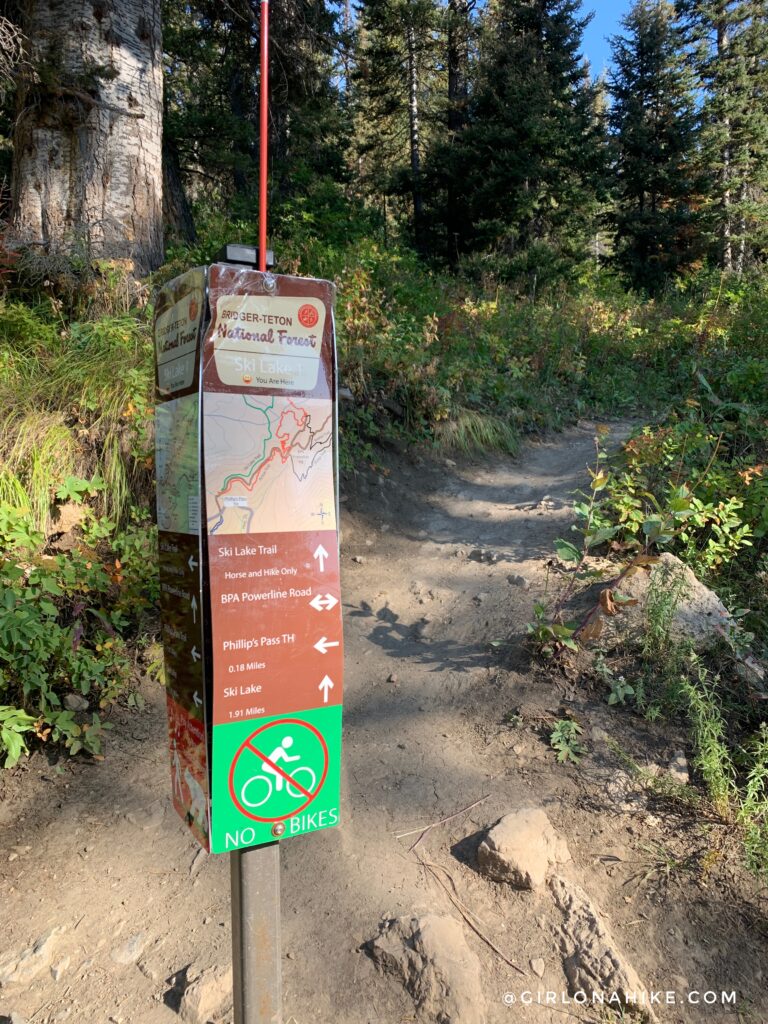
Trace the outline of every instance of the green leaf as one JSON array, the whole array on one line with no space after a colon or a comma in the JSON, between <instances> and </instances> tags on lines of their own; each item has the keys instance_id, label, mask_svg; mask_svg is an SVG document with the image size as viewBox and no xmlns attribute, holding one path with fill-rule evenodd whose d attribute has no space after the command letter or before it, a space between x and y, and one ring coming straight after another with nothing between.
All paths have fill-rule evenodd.
<instances>
[{"instance_id":1,"label":"green leaf","mask_svg":"<svg viewBox=\"0 0 768 1024\"><path fill-rule=\"evenodd\" d=\"M601 528L592 533L587 534L585 538L588 547L594 547L614 537L620 530L621 526L614 526Z\"/></svg>"},{"instance_id":2,"label":"green leaf","mask_svg":"<svg viewBox=\"0 0 768 1024\"><path fill-rule=\"evenodd\" d=\"M554 541L554 546L558 557L562 562L567 563L573 562L578 563L582 558L582 552L574 545L568 541L561 539Z\"/></svg>"}]
</instances>

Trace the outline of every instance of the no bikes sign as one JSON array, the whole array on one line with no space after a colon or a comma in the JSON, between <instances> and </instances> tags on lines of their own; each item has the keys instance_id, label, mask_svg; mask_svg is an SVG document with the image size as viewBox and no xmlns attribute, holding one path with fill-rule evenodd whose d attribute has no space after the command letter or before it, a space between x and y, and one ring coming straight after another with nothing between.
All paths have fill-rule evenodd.
<instances>
[{"instance_id":1,"label":"no bikes sign","mask_svg":"<svg viewBox=\"0 0 768 1024\"><path fill-rule=\"evenodd\" d=\"M288 718L260 727L241 745L233 760L229 775L229 790L232 801L243 814L255 821L266 822L282 821L304 810L319 794L327 777L329 763L328 748L322 734L313 726L299 719Z\"/></svg>"}]
</instances>

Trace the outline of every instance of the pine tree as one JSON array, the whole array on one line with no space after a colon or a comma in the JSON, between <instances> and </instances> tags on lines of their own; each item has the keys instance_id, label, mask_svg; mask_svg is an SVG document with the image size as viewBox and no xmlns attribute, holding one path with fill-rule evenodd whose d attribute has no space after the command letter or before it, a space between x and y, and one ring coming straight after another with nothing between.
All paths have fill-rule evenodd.
<instances>
[{"instance_id":1,"label":"pine tree","mask_svg":"<svg viewBox=\"0 0 768 1024\"><path fill-rule=\"evenodd\" d=\"M425 253L423 167L425 147L425 121L431 120L435 93L437 11L433 0L366 0L359 10L359 43L356 75L359 169L370 194L386 195L407 190L411 198L413 235L418 249Z\"/></svg>"},{"instance_id":2,"label":"pine tree","mask_svg":"<svg viewBox=\"0 0 768 1024\"><path fill-rule=\"evenodd\" d=\"M707 214L716 259L725 270L740 273L750 262L765 255L768 244L768 3L764 0L678 0L678 10L684 29L697 85L704 97L702 108L702 163L707 173Z\"/></svg>"},{"instance_id":3,"label":"pine tree","mask_svg":"<svg viewBox=\"0 0 768 1024\"><path fill-rule=\"evenodd\" d=\"M472 15L475 0L448 0L445 16L445 42L447 77L447 99L445 122L447 130L441 152L435 153L438 163L450 168L454 166L453 150L461 144L461 135L466 127L468 119L470 80L470 51L473 32ZM462 232L460 198L463 188L461 181L452 175L447 180L445 195L445 209L446 255L450 265L455 265L459 255L456 243Z\"/></svg>"},{"instance_id":4,"label":"pine tree","mask_svg":"<svg viewBox=\"0 0 768 1024\"><path fill-rule=\"evenodd\" d=\"M193 196L213 197L252 215L258 180L259 124L259 0L230 0L224 5L211 0L197 0L180 6L172 0L165 0L166 106L166 137L175 154L182 176ZM345 152L348 130L333 72L337 37L335 16L323 0L271 0L270 55L270 161L273 198L279 202L320 187L320 180L343 179L346 174Z\"/></svg>"},{"instance_id":5,"label":"pine tree","mask_svg":"<svg viewBox=\"0 0 768 1024\"><path fill-rule=\"evenodd\" d=\"M696 115L690 75L675 25L674 8L664 0L637 0L621 23L625 34L612 38L614 68L608 85L613 101L609 117L613 138L615 181L615 261L633 286L653 292L663 286L670 276L689 268L701 253L696 214Z\"/></svg>"},{"instance_id":6,"label":"pine tree","mask_svg":"<svg viewBox=\"0 0 768 1024\"><path fill-rule=\"evenodd\" d=\"M597 94L580 55L582 34L589 19L580 17L578 0L501 0L486 13L480 39L477 82L470 103L468 121L448 172L459 177L464 198L458 247L461 251L492 250L513 270L524 269L534 281L541 275L564 268L565 264L584 255L592 228L603 153L601 120L596 111Z\"/></svg>"}]
</instances>

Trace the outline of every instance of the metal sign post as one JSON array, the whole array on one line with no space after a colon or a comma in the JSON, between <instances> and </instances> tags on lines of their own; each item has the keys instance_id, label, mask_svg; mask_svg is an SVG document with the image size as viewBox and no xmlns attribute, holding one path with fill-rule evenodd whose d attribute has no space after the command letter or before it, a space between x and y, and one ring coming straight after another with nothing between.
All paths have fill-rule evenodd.
<instances>
[{"instance_id":1,"label":"metal sign post","mask_svg":"<svg viewBox=\"0 0 768 1024\"><path fill-rule=\"evenodd\" d=\"M268 164L268 133L269 67L269 0L261 0L260 7L260 186L259 209L259 259L258 270L266 271L267 235Z\"/></svg>"},{"instance_id":2,"label":"metal sign post","mask_svg":"<svg viewBox=\"0 0 768 1024\"><path fill-rule=\"evenodd\" d=\"M155 305L157 513L173 803L197 840L210 853L231 853L233 960L235 1024L281 1024L279 845L281 839L339 825L343 653L338 538L337 376L332 283L271 274L272 256L267 250L268 0L261 0L261 159L259 247L227 245L219 263L187 272L161 289Z\"/></svg>"},{"instance_id":3,"label":"metal sign post","mask_svg":"<svg viewBox=\"0 0 768 1024\"><path fill-rule=\"evenodd\" d=\"M233 963L234 1015L235 1024L282 1024L280 916L280 867L279 842L230 853Z\"/></svg>"}]
</instances>

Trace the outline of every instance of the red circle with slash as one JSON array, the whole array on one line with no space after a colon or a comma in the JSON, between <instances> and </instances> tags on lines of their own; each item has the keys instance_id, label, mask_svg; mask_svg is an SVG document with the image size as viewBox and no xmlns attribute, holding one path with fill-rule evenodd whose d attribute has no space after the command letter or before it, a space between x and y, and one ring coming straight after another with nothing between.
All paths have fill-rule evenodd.
<instances>
[{"instance_id":1,"label":"red circle with slash","mask_svg":"<svg viewBox=\"0 0 768 1024\"><path fill-rule=\"evenodd\" d=\"M266 723L249 736L239 747L233 759L229 774L229 792L233 802L240 812L253 820L263 822L274 822L289 819L302 812L317 796L321 790L327 775L329 764L329 755L327 745L320 731L306 721L293 718L286 718ZM291 785L303 793L307 798L304 803L287 814L276 816L260 816L246 809L236 794L234 779L236 768L241 758L247 752L253 754ZM323 768L321 776L313 791L306 789L295 779L277 765L252 742L260 733L273 728L281 728L286 725L299 726L313 733L321 745L323 757Z\"/></svg>"}]
</instances>

